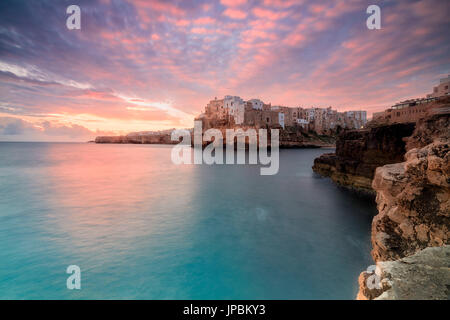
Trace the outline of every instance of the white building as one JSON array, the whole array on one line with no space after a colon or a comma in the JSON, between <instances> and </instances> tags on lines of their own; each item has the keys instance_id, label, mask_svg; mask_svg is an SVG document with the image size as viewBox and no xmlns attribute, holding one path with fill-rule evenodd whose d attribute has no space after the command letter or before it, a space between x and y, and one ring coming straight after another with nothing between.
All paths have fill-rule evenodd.
<instances>
[{"instance_id":1,"label":"white building","mask_svg":"<svg viewBox=\"0 0 450 320\"><path fill-rule=\"evenodd\" d=\"M283 129L285 128L285 124L284 119L285 121L284 113L280 112L279 114L278 112L278 121L280 125Z\"/></svg>"},{"instance_id":2,"label":"white building","mask_svg":"<svg viewBox=\"0 0 450 320\"><path fill-rule=\"evenodd\" d=\"M309 122L313 122L315 118L315 109L313 108L309 108L311 109L306 109L307 119Z\"/></svg>"},{"instance_id":3,"label":"white building","mask_svg":"<svg viewBox=\"0 0 450 320\"><path fill-rule=\"evenodd\" d=\"M365 125L367 121L367 112L365 111L361 111L357 110L359 111L347 111L346 113L347 117L352 118L356 119L354 120L359 120L361 121L363 125Z\"/></svg>"},{"instance_id":4,"label":"white building","mask_svg":"<svg viewBox=\"0 0 450 320\"><path fill-rule=\"evenodd\" d=\"M305 128L309 123L310 122L306 119L296 119L296 123L302 127Z\"/></svg>"},{"instance_id":5,"label":"white building","mask_svg":"<svg viewBox=\"0 0 450 320\"><path fill-rule=\"evenodd\" d=\"M228 95L224 97L224 107L228 110L228 114L232 116L234 118L235 124L242 124L244 121L245 105L245 101L241 98L238 96L230 96Z\"/></svg>"}]
</instances>

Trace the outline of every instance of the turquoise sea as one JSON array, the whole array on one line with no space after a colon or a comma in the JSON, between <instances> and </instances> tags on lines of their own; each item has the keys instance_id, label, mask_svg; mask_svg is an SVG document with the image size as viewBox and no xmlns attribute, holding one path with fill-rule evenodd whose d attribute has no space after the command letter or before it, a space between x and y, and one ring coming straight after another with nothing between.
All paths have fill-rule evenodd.
<instances>
[{"instance_id":1,"label":"turquoise sea","mask_svg":"<svg viewBox=\"0 0 450 320\"><path fill-rule=\"evenodd\" d=\"M106 145L67 143L0 143L0 299L354 299L358 289L357 279L360 272L373 262L370 257L370 222L376 211L375 205L339 188L328 179L317 176L311 169L314 158L331 149L280 150L280 172L274 176L260 176L258 165L173 165L170 159L171 147L154 145ZM77 264L81 269L81 290L67 290L66 285L66 267Z\"/></svg>"}]
</instances>

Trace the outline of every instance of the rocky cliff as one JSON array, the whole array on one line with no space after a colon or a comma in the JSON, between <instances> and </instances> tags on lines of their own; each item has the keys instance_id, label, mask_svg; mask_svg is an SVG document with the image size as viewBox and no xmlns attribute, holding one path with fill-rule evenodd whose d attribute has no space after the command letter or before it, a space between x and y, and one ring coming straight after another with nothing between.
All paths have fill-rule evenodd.
<instances>
[{"instance_id":1,"label":"rocky cliff","mask_svg":"<svg viewBox=\"0 0 450 320\"><path fill-rule=\"evenodd\" d=\"M360 290L356 299L363 300L438 300L450 300L450 269L449 265L450 257L450 246L443 246L441 247L431 247L423 249L415 254L396 261L377 262L377 272L364 272L360 275L359 280Z\"/></svg>"},{"instance_id":2,"label":"rocky cliff","mask_svg":"<svg viewBox=\"0 0 450 320\"><path fill-rule=\"evenodd\" d=\"M421 149L413 148L405 154L406 162L388 165L377 168L372 187L377 191L377 204L379 213L374 219L372 225L372 242L373 248L372 255L375 261L395 260L412 254L419 250L429 246L439 246L448 243L450 236L449 232L450 226L450 165L449 142L442 142L436 141Z\"/></svg>"},{"instance_id":3,"label":"rocky cliff","mask_svg":"<svg viewBox=\"0 0 450 320\"><path fill-rule=\"evenodd\" d=\"M414 123L388 125L361 130L346 131L339 136L336 143L336 152L325 154L314 160L313 170L318 173L324 176L329 177L338 184L364 193L375 194L372 188L372 182L376 168L388 164L402 161L406 151L405 147L406 143L404 138L412 134L415 127Z\"/></svg>"},{"instance_id":4,"label":"rocky cliff","mask_svg":"<svg viewBox=\"0 0 450 320\"><path fill-rule=\"evenodd\" d=\"M381 270L380 277L385 280L381 288L369 288L367 281L372 273L364 271L359 277L360 287L358 298L364 299L385 298L415 299L448 297L449 273L449 249L444 247L450 243L450 116L446 114L438 114L419 121L416 129L406 143L406 152L403 162L383 166L376 169L372 185L377 194L376 199L379 213L372 221L372 257ZM427 247L441 247L432 250ZM418 291L420 282L422 288Z\"/></svg>"},{"instance_id":5,"label":"rocky cliff","mask_svg":"<svg viewBox=\"0 0 450 320\"><path fill-rule=\"evenodd\" d=\"M273 128L279 130L279 148L310 148L333 147L335 146L336 140L334 136L319 135L314 132L308 132L298 127L286 127L285 129L277 128ZM237 144L237 136L245 140L245 147L248 148L251 140L248 138L250 130L254 130L256 137L255 143L259 144L259 128L248 126L237 126L233 127L227 126L224 126L213 129L220 130L222 137L222 142L224 146L227 144L227 130L234 130L236 134L234 144L236 148ZM267 145L270 146L271 142L271 133L272 127L267 130ZM210 142L202 138L202 147L206 147ZM194 142L194 134L191 137L191 146ZM209 129L203 128L203 134Z\"/></svg>"},{"instance_id":6,"label":"rocky cliff","mask_svg":"<svg viewBox=\"0 0 450 320\"><path fill-rule=\"evenodd\" d=\"M300 128L294 127L289 127L285 129L280 129L279 136L279 143L280 148L309 148L334 147L336 141L334 136L329 136L319 135L313 132L306 132ZM141 132L133 133L122 136L100 136L95 138L95 143L138 144L177 144L180 142L171 140L171 130L166 130L162 132L149 132L151 133ZM225 126L216 128L222 132L224 146L226 143L226 129L233 129ZM252 127L237 127L234 129L241 129L245 132L249 129L256 129ZM209 141L202 141L203 148L210 143ZM194 134L191 134L191 144L193 145ZM248 148L248 139L245 144ZM268 143L270 146L270 137ZM270 136L270 129L269 131L269 138ZM241 135L239 132L237 136Z\"/></svg>"},{"instance_id":7,"label":"rocky cliff","mask_svg":"<svg viewBox=\"0 0 450 320\"><path fill-rule=\"evenodd\" d=\"M336 143L336 139L335 136L319 135L314 132L308 132L298 127L287 127L283 130L280 130L280 148L309 148L330 147L334 147Z\"/></svg>"}]
</instances>

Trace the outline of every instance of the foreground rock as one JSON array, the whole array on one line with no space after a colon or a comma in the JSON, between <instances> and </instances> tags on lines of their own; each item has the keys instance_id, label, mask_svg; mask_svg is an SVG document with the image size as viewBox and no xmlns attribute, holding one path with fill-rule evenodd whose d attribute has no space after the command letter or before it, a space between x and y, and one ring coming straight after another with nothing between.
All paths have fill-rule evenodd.
<instances>
[{"instance_id":1,"label":"foreground rock","mask_svg":"<svg viewBox=\"0 0 450 320\"><path fill-rule=\"evenodd\" d=\"M377 202L379 213L374 219L372 225L372 255L375 261L393 260L413 254L419 250L429 246L441 246L449 242L450 214L450 156L449 152L450 146L448 142L437 141L421 149L415 148L407 152L405 162L381 167L377 169L373 183L373 187L377 192Z\"/></svg>"},{"instance_id":2,"label":"foreground rock","mask_svg":"<svg viewBox=\"0 0 450 320\"><path fill-rule=\"evenodd\" d=\"M450 246L444 246L442 247L430 247L422 250L411 256L395 261L378 262L377 265L379 278L373 273L363 272L360 276L359 280L360 288L357 299L364 300L370 299L383 300L391 300L395 299L408 300L446 300L450 299ZM369 289L368 284L376 281L380 281L379 289Z\"/></svg>"},{"instance_id":3,"label":"foreground rock","mask_svg":"<svg viewBox=\"0 0 450 320\"><path fill-rule=\"evenodd\" d=\"M338 184L355 190L375 195L375 193L371 186L376 168L384 165L403 161L403 157L406 151L405 147L406 143L404 138L412 134L415 127L415 123L408 123L406 124L399 124L382 126L363 130L354 130L345 132L338 137L336 144L336 152L322 155L314 160L313 170L318 173L324 176L329 177Z\"/></svg>"},{"instance_id":4,"label":"foreground rock","mask_svg":"<svg viewBox=\"0 0 450 320\"><path fill-rule=\"evenodd\" d=\"M372 221L372 257L380 269L382 282L382 288L369 287L370 279L373 275L369 272L363 272L359 279L360 290L357 299L448 299L450 256L448 246L450 242L450 114L436 114L418 122L416 129L407 142L407 151L404 162L377 167L372 186L377 193L376 199L379 213Z\"/></svg>"}]
</instances>

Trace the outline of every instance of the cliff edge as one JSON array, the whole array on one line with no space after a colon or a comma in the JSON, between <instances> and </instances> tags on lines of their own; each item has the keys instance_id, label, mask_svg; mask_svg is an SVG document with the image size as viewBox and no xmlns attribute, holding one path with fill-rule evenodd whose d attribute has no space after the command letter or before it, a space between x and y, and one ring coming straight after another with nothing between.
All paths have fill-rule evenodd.
<instances>
[{"instance_id":1,"label":"cliff edge","mask_svg":"<svg viewBox=\"0 0 450 320\"><path fill-rule=\"evenodd\" d=\"M360 290L357 299L363 300L450 300L450 269L449 265L450 257L450 246L443 246L441 247L430 247L422 250L411 256L394 261L377 262L377 274L364 272L359 277ZM367 281L373 282L380 281L379 289L369 289L367 285ZM374 279L368 279L372 276Z\"/></svg>"},{"instance_id":2,"label":"cliff edge","mask_svg":"<svg viewBox=\"0 0 450 320\"><path fill-rule=\"evenodd\" d=\"M335 182L340 185L357 191L361 191L375 196L375 192L372 188L372 182L376 168L387 164L401 162L406 151L406 143L404 138L410 136L413 132L415 127L415 123L402 124L386 125L367 129L346 131L339 136L336 143L336 152L325 154L314 160L313 171L323 176L329 177Z\"/></svg>"},{"instance_id":3,"label":"cliff edge","mask_svg":"<svg viewBox=\"0 0 450 320\"><path fill-rule=\"evenodd\" d=\"M448 243L450 236L449 232L450 226L450 164L449 143L437 141L425 147L412 149L405 154L406 162L378 167L372 185L377 193L377 205L379 213L372 222L372 255L375 261L394 260L413 254L419 250L429 246L441 246Z\"/></svg>"},{"instance_id":4,"label":"cliff edge","mask_svg":"<svg viewBox=\"0 0 450 320\"><path fill-rule=\"evenodd\" d=\"M374 272L364 271L359 278L360 289L357 299L448 299L450 284L450 255L449 251L450 231L450 114L436 114L418 122L416 130L406 141L405 162L385 165L376 169L372 185L377 194L376 200L379 213L373 218L371 239L373 248L372 256L377 266L382 285L378 287L370 286L368 281Z\"/></svg>"}]
</instances>

